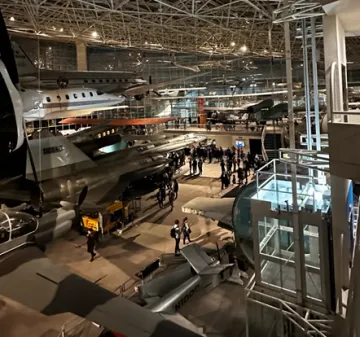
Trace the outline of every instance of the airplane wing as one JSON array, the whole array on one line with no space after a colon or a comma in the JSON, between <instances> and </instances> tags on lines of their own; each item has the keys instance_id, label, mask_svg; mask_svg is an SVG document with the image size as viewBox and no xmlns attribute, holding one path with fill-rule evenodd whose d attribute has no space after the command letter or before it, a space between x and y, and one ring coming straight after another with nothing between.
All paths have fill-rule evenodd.
<instances>
[{"instance_id":1,"label":"airplane wing","mask_svg":"<svg viewBox=\"0 0 360 337\"><path fill-rule=\"evenodd\" d=\"M159 314L151 312L83 278L72 273L64 267L55 266L36 246L29 246L23 249L19 249L9 253L0 260L0 294L10 298L44 314L50 316L62 313L69 312L101 325L110 330L118 333L126 337L197 337L201 335L175 323Z\"/></svg>"},{"instance_id":2,"label":"airplane wing","mask_svg":"<svg viewBox=\"0 0 360 337\"><path fill-rule=\"evenodd\" d=\"M94 189L90 189L86 197L86 203L90 203L90 204L107 206L121 195L130 184L147 176L150 176L160 172L164 169L164 165L160 165L156 166L150 167L144 169L131 172L120 176L118 182L114 184L114 182L110 181L106 184L102 184L98 187Z\"/></svg>"},{"instance_id":3,"label":"airplane wing","mask_svg":"<svg viewBox=\"0 0 360 337\"><path fill-rule=\"evenodd\" d=\"M224 198L220 199L212 198L198 197L191 200L182 206L182 212L190 214L194 214L222 222L232 227L232 211L234 202L234 198Z\"/></svg>"},{"instance_id":4,"label":"airplane wing","mask_svg":"<svg viewBox=\"0 0 360 337\"><path fill-rule=\"evenodd\" d=\"M205 72L207 73L198 73L197 75L187 76L189 77L178 78L170 81L157 83L153 84L143 85L132 87L124 91L124 94L133 96L136 95L144 94L149 91L151 90L158 89L165 87L169 86L167 85L175 84L179 82L185 82L194 78L196 78L199 76L201 76L209 74L209 72Z\"/></svg>"},{"instance_id":5,"label":"airplane wing","mask_svg":"<svg viewBox=\"0 0 360 337\"><path fill-rule=\"evenodd\" d=\"M127 119L103 119L97 118L99 119L85 118L66 118L59 123L64 124L76 124L83 125L81 124L91 125L95 125L102 124L105 122L107 122L109 126L118 126L141 125L152 125L166 123L176 119L173 117L165 117L163 118L149 118Z\"/></svg>"}]
</instances>

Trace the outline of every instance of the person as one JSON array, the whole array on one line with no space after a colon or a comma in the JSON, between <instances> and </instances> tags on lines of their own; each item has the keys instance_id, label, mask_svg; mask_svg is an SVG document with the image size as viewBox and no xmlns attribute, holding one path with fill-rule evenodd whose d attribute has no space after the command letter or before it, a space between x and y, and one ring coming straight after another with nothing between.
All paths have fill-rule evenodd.
<instances>
[{"instance_id":1,"label":"person","mask_svg":"<svg viewBox=\"0 0 360 337\"><path fill-rule=\"evenodd\" d=\"M175 256L179 256L180 254L180 234L181 234L179 226L179 220L175 220L175 225L174 223L173 227L170 232L171 237L174 238L175 242Z\"/></svg>"},{"instance_id":2,"label":"person","mask_svg":"<svg viewBox=\"0 0 360 337\"><path fill-rule=\"evenodd\" d=\"M202 174L203 162L202 158L200 158L198 163L199 173L200 177Z\"/></svg>"},{"instance_id":3,"label":"person","mask_svg":"<svg viewBox=\"0 0 360 337\"><path fill-rule=\"evenodd\" d=\"M185 246L186 242L186 238L188 241L188 243L191 243L190 235L191 233L191 229L188 222L188 218L186 216L183 220L182 230L183 234L183 243Z\"/></svg>"},{"instance_id":4,"label":"person","mask_svg":"<svg viewBox=\"0 0 360 337\"><path fill-rule=\"evenodd\" d=\"M197 162L196 158L194 158L192 163L193 167L193 174L195 175L197 172Z\"/></svg>"},{"instance_id":5,"label":"person","mask_svg":"<svg viewBox=\"0 0 360 337\"><path fill-rule=\"evenodd\" d=\"M232 176L232 184L235 185L236 183L236 178L235 174L233 175Z\"/></svg>"},{"instance_id":6,"label":"person","mask_svg":"<svg viewBox=\"0 0 360 337\"><path fill-rule=\"evenodd\" d=\"M174 206L175 194L173 190L171 189L169 192L169 202L171 210L172 211Z\"/></svg>"},{"instance_id":7,"label":"person","mask_svg":"<svg viewBox=\"0 0 360 337\"><path fill-rule=\"evenodd\" d=\"M94 258L96 255L95 251L94 253L95 245L96 241L95 234L92 229L88 229L87 240L87 250L89 254L90 252L91 257L90 262L93 262Z\"/></svg>"},{"instance_id":8,"label":"person","mask_svg":"<svg viewBox=\"0 0 360 337\"><path fill-rule=\"evenodd\" d=\"M225 176L225 172L222 172L222 174L220 178L221 180L221 189L223 190L225 187L225 181L226 183Z\"/></svg>"},{"instance_id":9,"label":"person","mask_svg":"<svg viewBox=\"0 0 360 337\"><path fill-rule=\"evenodd\" d=\"M174 199L175 201L178 197L179 185L176 179L174 179L173 187L174 195L175 193Z\"/></svg>"},{"instance_id":10,"label":"person","mask_svg":"<svg viewBox=\"0 0 360 337\"><path fill-rule=\"evenodd\" d=\"M161 193L161 192L160 188L159 190L156 195L156 196L158 203L159 208L163 208L164 207Z\"/></svg>"},{"instance_id":11,"label":"person","mask_svg":"<svg viewBox=\"0 0 360 337\"><path fill-rule=\"evenodd\" d=\"M223 159L222 159L220 164L222 173L226 172L225 171L225 163Z\"/></svg>"}]
</instances>

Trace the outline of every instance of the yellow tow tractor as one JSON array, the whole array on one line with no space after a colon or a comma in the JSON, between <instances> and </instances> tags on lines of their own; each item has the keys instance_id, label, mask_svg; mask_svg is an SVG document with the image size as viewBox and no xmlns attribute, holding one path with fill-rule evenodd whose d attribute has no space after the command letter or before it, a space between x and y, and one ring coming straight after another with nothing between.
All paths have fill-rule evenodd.
<instances>
[{"instance_id":1,"label":"yellow tow tractor","mask_svg":"<svg viewBox=\"0 0 360 337\"><path fill-rule=\"evenodd\" d=\"M134 219L135 214L141 209L141 200L136 199L131 201L125 201L117 200L112 204L103 210L91 211L87 211L83 212L82 219L82 225L84 230L92 229L95 232L99 234L99 238L103 237L104 235L116 230L121 230Z\"/></svg>"}]
</instances>

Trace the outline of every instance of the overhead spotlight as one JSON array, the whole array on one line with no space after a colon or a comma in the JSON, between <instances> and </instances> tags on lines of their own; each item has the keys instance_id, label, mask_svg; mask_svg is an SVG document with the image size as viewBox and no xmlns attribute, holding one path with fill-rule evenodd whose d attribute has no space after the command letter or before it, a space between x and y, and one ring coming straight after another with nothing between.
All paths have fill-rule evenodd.
<instances>
[{"instance_id":1,"label":"overhead spotlight","mask_svg":"<svg viewBox=\"0 0 360 337\"><path fill-rule=\"evenodd\" d=\"M265 50L263 51L265 54L269 52L268 51L267 49L263 49Z\"/></svg>"},{"instance_id":2,"label":"overhead spotlight","mask_svg":"<svg viewBox=\"0 0 360 337\"><path fill-rule=\"evenodd\" d=\"M130 58L132 55L132 53L129 53Z\"/></svg>"},{"instance_id":3,"label":"overhead spotlight","mask_svg":"<svg viewBox=\"0 0 360 337\"><path fill-rule=\"evenodd\" d=\"M64 32L62 31L65 29L61 28L59 30L60 32Z\"/></svg>"},{"instance_id":4,"label":"overhead spotlight","mask_svg":"<svg viewBox=\"0 0 360 337\"><path fill-rule=\"evenodd\" d=\"M147 45L148 43L149 42L145 41L144 44Z\"/></svg>"},{"instance_id":5,"label":"overhead spotlight","mask_svg":"<svg viewBox=\"0 0 360 337\"><path fill-rule=\"evenodd\" d=\"M231 47L235 47L236 44L233 40L230 44Z\"/></svg>"},{"instance_id":6,"label":"overhead spotlight","mask_svg":"<svg viewBox=\"0 0 360 337\"><path fill-rule=\"evenodd\" d=\"M12 18L11 16L9 20L13 22L15 21L15 19L12 15Z\"/></svg>"},{"instance_id":7,"label":"overhead spotlight","mask_svg":"<svg viewBox=\"0 0 360 337\"><path fill-rule=\"evenodd\" d=\"M240 49L240 51L244 53L248 51L248 47L246 45L242 45Z\"/></svg>"},{"instance_id":8,"label":"overhead spotlight","mask_svg":"<svg viewBox=\"0 0 360 337\"><path fill-rule=\"evenodd\" d=\"M273 88L275 86L275 82L273 82L272 84Z\"/></svg>"},{"instance_id":9,"label":"overhead spotlight","mask_svg":"<svg viewBox=\"0 0 360 337\"><path fill-rule=\"evenodd\" d=\"M56 27L54 26L52 26L52 30L56 30Z\"/></svg>"},{"instance_id":10,"label":"overhead spotlight","mask_svg":"<svg viewBox=\"0 0 360 337\"><path fill-rule=\"evenodd\" d=\"M93 38L97 38L99 36L97 32L95 30L94 32L93 30L92 35Z\"/></svg>"}]
</instances>

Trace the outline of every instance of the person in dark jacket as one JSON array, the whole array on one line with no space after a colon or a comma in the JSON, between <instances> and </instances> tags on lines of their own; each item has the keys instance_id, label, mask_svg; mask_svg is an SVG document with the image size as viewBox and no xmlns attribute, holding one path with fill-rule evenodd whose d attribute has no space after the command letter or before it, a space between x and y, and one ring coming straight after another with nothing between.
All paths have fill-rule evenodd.
<instances>
[{"instance_id":1,"label":"person in dark jacket","mask_svg":"<svg viewBox=\"0 0 360 337\"><path fill-rule=\"evenodd\" d=\"M161 194L161 190L159 190L156 195L156 196L158 203L159 208L163 208L164 207L163 202L162 196Z\"/></svg>"},{"instance_id":2,"label":"person in dark jacket","mask_svg":"<svg viewBox=\"0 0 360 337\"><path fill-rule=\"evenodd\" d=\"M173 185L173 189L175 196L174 200L176 200L178 197L179 185L176 179L175 178Z\"/></svg>"},{"instance_id":3,"label":"person in dark jacket","mask_svg":"<svg viewBox=\"0 0 360 337\"><path fill-rule=\"evenodd\" d=\"M169 202L171 211L172 211L174 206L175 194L173 190L171 189L169 192Z\"/></svg>"},{"instance_id":4,"label":"person in dark jacket","mask_svg":"<svg viewBox=\"0 0 360 337\"><path fill-rule=\"evenodd\" d=\"M179 256L180 254L180 243L181 231L179 225L179 220L175 220L175 223L173 227L174 232L175 246L175 256Z\"/></svg>"},{"instance_id":5,"label":"person in dark jacket","mask_svg":"<svg viewBox=\"0 0 360 337\"><path fill-rule=\"evenodd\" d=\"M90 262L93 262L94 258L96 255L96 253L94 252L96 240L95 234L92 229L90 229L88 230L87 239L87 250L89 254L90 252L91 257Z\"/></svg>"},{"instance_id":6,"label":"person in dark jacket","mask_svg":"<svg viewBox=\"0 0 360 337\"><path fill-rule=\"evenodd\" d=\"M194 158L192 163L193 169L193 174L195 175L197 172L197 162L196 158Z\"/></svg>"},{"instance_id":7,"label":"person in dark jacket","mask_svg":"<svg viewBox=\"0 0 360 337\"><path fill-rule=\"evenodd\" d=\"M224 159L223 161L222 159L220 164L222 173L226 172L225 171L225 164Z\"/></svg>"},{"instance_id":8,"label":"person in dark jacket","mask_svg":"<svg viewBox=\"0 0 360 337\"><path fill-rule=\"evenodd\" d=\"M200 177L202 174L203 162L202 158L200 158L198 163L199 173Z\"/></svg>"}]
</instances>

